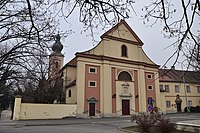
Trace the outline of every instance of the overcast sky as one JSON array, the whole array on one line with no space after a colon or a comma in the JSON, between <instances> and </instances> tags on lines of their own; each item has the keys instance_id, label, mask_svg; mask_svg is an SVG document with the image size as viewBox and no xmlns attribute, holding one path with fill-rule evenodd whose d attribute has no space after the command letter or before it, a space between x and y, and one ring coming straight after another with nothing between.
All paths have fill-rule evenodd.
<instances>
[{"instance_id":1,"label":"overcast sky","mask_svg":"<svg viewBox=\"0 0 200 133\"><path fill-rule=\"evenodd\" d=\"M141 13L141 8L139 8L137 12L137 16L134 14L131 15L131 18L127 19L126 21L133 30L143 42L144 43L143 48L146 53L152 61L153 61L157 64L162 66L171 55L174 51L174 47L172 46L168 48L167 47L173 42L171 39L167 39L163 37L162 31L162 27L160 22L158 22L155 26L151 27L147 25L144 25L140 17ZM64 46L64 48L62 52L65 56L65 59L64 64L71 60L76 55L73 55L77 52L81 52L85 51L94 47L98 44L97 42L93 42L91 36L88 36L88 32L86 33L80 33L83 31L83 27L82 23L80 23L78 19L78 15L75 11L70 17L68 20L71 24L71 25L65 23L61 24L61 28L67 28L74 31L74 33L69 35L68 37L62 39L61 41ZM100 33L94 37L96 40L100 41L100 36L106 31L103 31L99 29L98 32ZM173 60L166 65L169 69L173 63ZM142 6L142 3L137 3L140 4L135 6L137 7ZM181 67L177 65L176 67L181 70ZM111 27L107 29L108 31Z\"/></svg>"}]
</instances>

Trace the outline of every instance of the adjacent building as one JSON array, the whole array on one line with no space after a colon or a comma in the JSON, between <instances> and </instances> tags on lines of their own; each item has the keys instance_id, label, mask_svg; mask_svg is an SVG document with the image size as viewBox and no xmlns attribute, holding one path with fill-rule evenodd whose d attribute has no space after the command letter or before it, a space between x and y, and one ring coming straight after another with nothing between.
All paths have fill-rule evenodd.
<instances>
[{"instance_id":1,"label":"adjacent building","mask_svg":"<svg viewBox=\"0 0 200 133\"><path fill-rule=\"evenodd\" d=\"M177 110L177 108L175 102L176 95L179 95L182 100L182 111L184 111L184 109L186 106L191 107L189 106L194 106L195 107L199 105L200 107L200 73L198 72L199 73L192 71L186 71L171 69L160 69L159 72L160 77L159 78L159 83L161 98L161 103L162 103L160 108L164 110L166 110L166 112L176 112Z\"/></svg>"}]
</instances>

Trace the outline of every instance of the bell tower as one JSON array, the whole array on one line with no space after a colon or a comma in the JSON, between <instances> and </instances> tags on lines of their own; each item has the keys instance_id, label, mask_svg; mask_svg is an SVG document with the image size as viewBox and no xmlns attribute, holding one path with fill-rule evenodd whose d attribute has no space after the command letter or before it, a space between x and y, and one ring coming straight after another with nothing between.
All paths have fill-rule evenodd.
<instances>
[{"instance_id":1,"label":"bell tower","mask_svg":"<svg viewBox=\"0 0 200 133\"><path fill-rule=\"evenodd\" d=\"M52 46L52 53L50 54L49 61L49 78L52 78L57 75L60 69L62 68L63 64L64 56L61 52L63 48L63 46L60 41L60 36L58 33L55 37L55 41L53 45Z\"/></svg>"}]
</instances>

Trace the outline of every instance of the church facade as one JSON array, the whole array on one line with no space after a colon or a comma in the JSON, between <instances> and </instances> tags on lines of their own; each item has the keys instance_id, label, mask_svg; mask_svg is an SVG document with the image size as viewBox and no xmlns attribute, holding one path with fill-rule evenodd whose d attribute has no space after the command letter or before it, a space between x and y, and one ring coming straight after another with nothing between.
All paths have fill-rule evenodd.
<instances>
[{"instance_id":1,"label":"church facade","mask_svg":"<svg viewBox=\"0 0 200 133\"><path fill-rule=\"evenodd\" d=\"M153 107L158 107L163 112L177 110L173 104L178 93L184 101L184 92L166 93L165 90L165 85L169 84L170 87L173 87L174 79L167 76L162 77L161 81L161 71L158 65L149 58L142 49L143 43L140 39L126 22L123 20L116 25L101 36L101 40L97 46L87 51L76 53L74 58L62 67L59 72L62 73L63 87L66 93L66 104L77 104L77 109L76 113L77 117L85 117L89 116L100 117L115 117L123 115L129 115L140 112L147 112L151 111ZM54 67L62 65L63 59L63 55L56 53L58 54L51 56L50 60L54 63L57 59L57 65L53 64ZM200 104L200 88L199 91L193 98L193 102L194 100L196 105ZM197 92L200 83L198 81L192 84L197 87ZM183 106L187 105L183 101ZM161 85L164 85L163 91Z\"/></svg>"},{"instance_id":2,"label":"church facade","mask_svg":"<svg viewBox=\"0 0 200 133\"><path fill-rule=\"evenodd\" d=\"M62 69L63 71L64 85L66 89L66 103L77 103L77 116L82 116L86 115L93 116L100 116L104 117L125 115L129 115L135 112L147 112L149 104L156 106L159 106L160 103L155 101L160 98L158 74L158 70L159 66L149 59L148 57L142 49L143 43L125 21L122 21L101 36L101 40L99 44L94 48L84 52L76 53L76 57L66 64Z\"/></svg>"}]
</instances>

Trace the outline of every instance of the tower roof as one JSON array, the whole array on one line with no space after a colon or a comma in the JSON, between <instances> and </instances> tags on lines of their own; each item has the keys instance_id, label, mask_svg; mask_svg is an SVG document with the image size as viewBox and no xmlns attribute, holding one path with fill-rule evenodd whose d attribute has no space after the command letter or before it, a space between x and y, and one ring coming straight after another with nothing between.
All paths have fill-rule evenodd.
<instances>
[{"instance_id":1,"label":"tower roof","mask_svg":"<svg viewBox=\"0 0 200 133\"><path fill-rule=\"evenodd\" d=\"M60 41L60 36L58 33L55 37L55 42L52 46L52 51L51 55L54 55L63 56L63 54L61 52L63 48L63 46Z\"/></svg>"}]
</instances>

